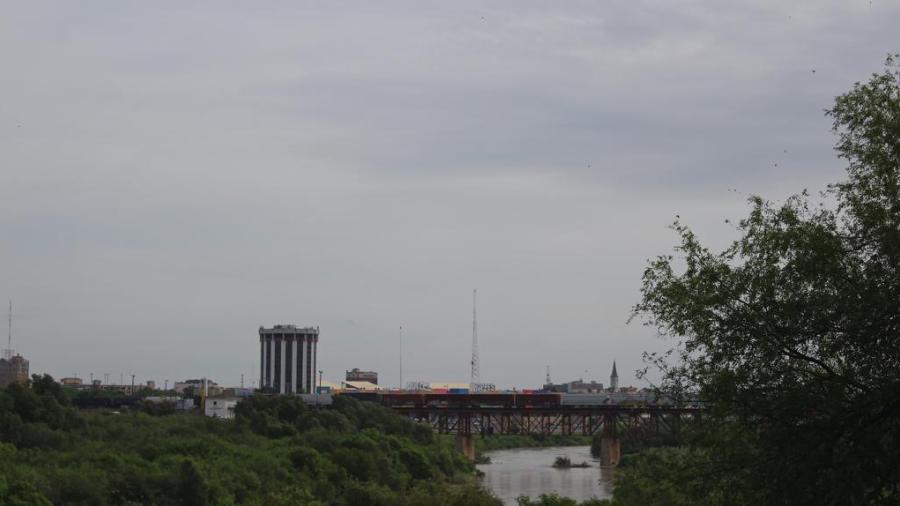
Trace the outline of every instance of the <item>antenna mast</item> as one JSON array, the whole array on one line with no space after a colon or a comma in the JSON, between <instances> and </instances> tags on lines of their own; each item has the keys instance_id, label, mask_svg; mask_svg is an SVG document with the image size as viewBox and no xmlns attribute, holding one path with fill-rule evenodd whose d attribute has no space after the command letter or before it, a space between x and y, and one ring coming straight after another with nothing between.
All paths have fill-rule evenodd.
<instances>
[{"instance_id":1,"label":"antenna mast","mask_svg":"<svg viewBox=\"0 0 900 506\"><path fill-rule=\"evenodd\" d=\"M471 386L474 390L475 385L479 382L479 361L477 335L477 314L476 310L477 300L477 289L473 289L473 313L472 336L472 347L471 370Z\"/></svg>"},{"instance_id":2,"label":"antenna mast","mask_svg":"<svg viewBox=\"0 0 900 506\"><path fill-rule=\"evenodd\" d=\"M548 364L546 367L546 379L545 383L546 385L550 385L552 384L551 380L550 371L550 367Z\"/></svg>"},{"instance_id":3,"label":"antenna mast","mask_svg":"<svg viewBox=\"0 0 900 506\"><path fill-rule=\"evenodd\" d=\"M402 340L403 334L402 324L399 328L399 385L398 387L401 391L403 388L402 361L403 357L402 349L403 339Z\"/></svg>"},{"instance_id":4,"label":"antenna mast","mask_svg":"<svg viewBox=\"0 0 900 506\"><path fill-rule=\"evenodd\" d=\"M12 358L13 350L11 344L12 313L12 301L13 300L9 299L8 324L8 344L7 349L3 350L3 358L8 360Z\"/></svg>"}]
</instances>

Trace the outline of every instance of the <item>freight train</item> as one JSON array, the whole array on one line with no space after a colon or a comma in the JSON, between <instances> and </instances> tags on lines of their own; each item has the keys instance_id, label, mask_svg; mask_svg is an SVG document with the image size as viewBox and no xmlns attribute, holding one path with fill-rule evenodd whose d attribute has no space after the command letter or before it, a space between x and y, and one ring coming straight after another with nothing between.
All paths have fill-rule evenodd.
<instances>
[{"instance_id":1,"label":"freight train","mask_svg":"<svg viewBox=\"0 0 900 506\"><path fill-rule=\"evenodd\" d=\"M653 406L670 404L664 400L649 392L629 393L575 394L536 392L449 393L383 391L379 392L343 392L339 394L365 401L376 402L388 407L399 409L448 408L463 408L528 409L545 409L561 407L634 406Z\"/></svg>"}]
</instances>

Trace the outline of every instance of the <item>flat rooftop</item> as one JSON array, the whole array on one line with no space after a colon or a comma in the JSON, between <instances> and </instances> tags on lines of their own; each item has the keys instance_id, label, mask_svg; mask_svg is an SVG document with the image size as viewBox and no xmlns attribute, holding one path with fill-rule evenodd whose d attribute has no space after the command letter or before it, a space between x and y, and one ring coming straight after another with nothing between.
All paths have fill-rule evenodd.
<instances>
[{"instance_id":1,"label":"flat rooftop","mask_svg":"<svg viewBox=\"0 0 900 506\"><path fill-rule=\"evenodd\" d=\"M319 331L317 327L300 327L294 324L279 324L269 328L262 326L259 327L260 334L276 334L289 333L294 334L298 333L303 334L313 334L317 335Z\"/></svg>"}]
</instances>

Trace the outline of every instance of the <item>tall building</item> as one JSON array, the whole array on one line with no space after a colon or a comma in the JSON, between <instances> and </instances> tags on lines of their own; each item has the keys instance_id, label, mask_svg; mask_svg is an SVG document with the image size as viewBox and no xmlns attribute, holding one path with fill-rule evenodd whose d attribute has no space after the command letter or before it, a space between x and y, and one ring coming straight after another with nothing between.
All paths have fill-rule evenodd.
<instances>
[{"instance_id":1,"label":"tall building","mask_svg":"<svg viewBox=\"0 0 900 506\"><path fill-rule=\"evenodd\" d=\"M260 386L278 393L314 393L316 384L316 352L319 332L318 328L308 327L300 328L295 325L276 325L271 328L259 327L260 349Z\"/></svg>"},{"instance_id":2,"label":"tall building","mask_svg":"<svg viewBox=\"0 0 900 506\"><path fill-rule=\"evenodd\" d=\"M12 355L9 350L5 350L3 358L0 358L0 387L5 387L14 382L26 383L29 378L29 361L25 359L20 355Z\"/></svg>"},{"instance_id":3,"label":"tall building","mask_svg":"<svg viewBox=\"0 0 900 506\"><path fill-rule=\"evenodd\" d=\"M355 368L349 371L345 371L345 381L356 381L369 382L376 385L378 384L378 373L373 371L363 371L357 368Z\"/></svg>"},{"instance_id":4,"label":"tall building","mask_svg":"<svg viewBox=\"0 0 900 506\"><path fill-rule=\"evenodd\" d=\"M610 381L610 390L615 391L618 389L618 376L616 368L616 364L614 360Z\"/></svg>"}]
</instances>

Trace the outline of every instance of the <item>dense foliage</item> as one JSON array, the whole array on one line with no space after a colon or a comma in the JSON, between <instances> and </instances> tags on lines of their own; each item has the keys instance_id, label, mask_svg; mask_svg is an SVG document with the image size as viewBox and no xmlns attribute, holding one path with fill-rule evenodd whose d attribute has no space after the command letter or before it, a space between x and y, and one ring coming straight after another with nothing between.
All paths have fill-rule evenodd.
<instances>
[{"instance_id":1,"label":"dense foliage","mask_svg":"<svg viewBox=\"0 0 900 506\"><path fill-rule=\"evenodd\" d=\"M585 446L591 444L592 438L589 436L567 435L554 434L552 435L495 435L484 437L476 437L475 442L476 453L480 455L482 452L514 448L539 447L566 446Z\"/></svg>"},{"instance_id":2,"label":"dense foliage","mask_svg":"<svg viewBox=\"0 0 900 506\"><path fill-rule=\"evenodd\" d=\"M234 422L208 418L195 414L169 414L157 417L140 410L121 414L109 411L80 412L70 407L68 399L50 377L36 377L30 385L13 385L0 391L0 504L144 504L167 505L243 504L276 505L314 504L379 505L458 505L499 504L472 481L472 467L448 442L434 437L430 429L410 422L376 405L340 397L331 409L313 410L294 397L262 396L239 403Z\"/></svg>"},{"instance_id":3,"label":"dense foliage","mask_svg":"<svg viewBox=\"0 0 900 506\"><path fill-rule=\"evenodd\" d=\"M677 343L670 354L651 357L663 371L668 393L697 392L712 410L690 453L663 450L650 454L629 473L669 487L667 491L622 480L615 495L626 503L711 504L895 504L900 502L900 72L891 58L885 70L838 98L829 113L839 138L836 151L848 164L848 178L823 193L821 203L814 203L805 192L778 204L752 197L750 215L735 226L741 237L720 253L707 250L689 228L677 222L674 227L680 237L677 258L668 254L653 261L644 274L642 299L635 312Z\"/></svg>"}]
</instances>

